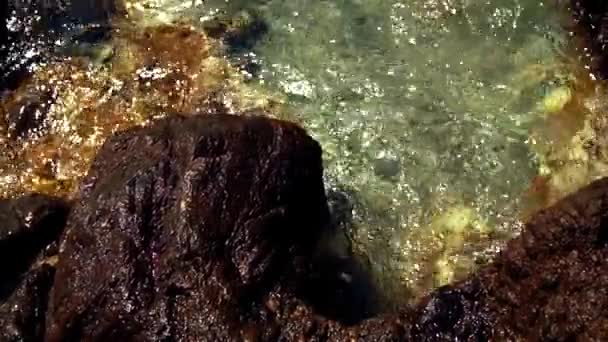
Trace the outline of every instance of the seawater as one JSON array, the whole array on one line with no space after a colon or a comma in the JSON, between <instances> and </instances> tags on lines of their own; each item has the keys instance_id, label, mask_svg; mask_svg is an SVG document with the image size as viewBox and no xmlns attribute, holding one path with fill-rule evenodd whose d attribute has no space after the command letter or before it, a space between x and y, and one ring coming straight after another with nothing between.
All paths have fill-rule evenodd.
<instances>
[{"instance_id":1,"label":"seawater","mask_svg":"<svg viewBox=\"0 0 608 342\"><path fill-rule=\"evenodd\" d=\"M202 22L218 15L238 16L244 12L260 16L268 25L268 32L252 47L237 51L231 58L255 65L249 82L283 95L285 104L323 145L328 188L351 193L356 201L350 237L382 283L415 298L433 287L458 278L456 256L447 256L451 239L461 239L457 254L468 254L473 264L487 262L503 242L519 230L523 195L538 172L538 158L531 147L530 130L542 116L539 104L545 95L567 79L567 71L562 65L566 33L560 25L564 11L553 1L504 0L328 1L208 1L201 5L206 14L200 17ZM460 235L459 229L488 229L489 243L470 244ZM452 231L436 238L429 238L440 224ZM464 274L476 266L464 266Z\"/></svg>"}]
</instances>

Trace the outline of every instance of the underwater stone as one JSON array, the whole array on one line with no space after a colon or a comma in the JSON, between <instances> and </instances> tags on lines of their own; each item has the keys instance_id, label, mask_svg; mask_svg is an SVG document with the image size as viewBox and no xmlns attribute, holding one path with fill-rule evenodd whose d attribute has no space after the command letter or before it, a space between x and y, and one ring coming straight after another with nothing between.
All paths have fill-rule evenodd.
<instances>
[{"instance_id":1,"label":"underwater stone","mask_svg":"<svg viewBox=\"0 0 608 342\"><path fill-rule=\"evenodd\" d=\"M107 26L111 17L123 13L122 2L114 0L75 0L71 1L61 0L24 1L19 0L3 0L0 8L2 23L10 16L12 22L10 31L3 24L0 30L0 45L6 45L5 49L0 49L0 91L17 88L21 82L31 74L31 67L37 63L48 60L52 52L56 48L55 43L67 33L72 34L93 25Z\"/></svg>"},{"instance_id":2,"label":"underwater stone","mask_svg":"<svg viewBox=\"0 0 608 342\"><path fill-rule=\"evenodd\" d=\"M224 40L228 47L229 53L236 54L236 53L252 49L258 41L262 39L268 32L269 28L268 23L256 12L241 11L231 18L218 17L204 23L203 28L207 34L211 37Z\"/></svg>"},{"instance_id":3,"label":"underwater stone","mask_svg":"<svg viewBox=\"0 0 608 342\"><path fill-rule=\"evenodd\" d=\"M123 1L113 0L72 0L69 5L70 15L80 23L105 22L114 16L124 14L126 14Z\"/></svg>"},{"instance_id":4,"label":"underwater stone","mask_svg":"<svg viewBox=\"0 0 608 342\"><path fill-rule=\"evenodd\" d=\"M387 178L385 179L390 179L394 178L398 176L401 169L401 165L399 160L394 158L379 158L374 160L373 164L375 173L380 177Z\"/></svg>"},{"instance_id":5,"label":"underwater stone","mask_svg":"<svg viewBox=\"0 0 608 342\"><path fill-rule=\"evenodd\" d=\"M543 99L542 102L542 109L547 113L554 113L562 110L573 97L572 92L568 86L563 86L552 89Z\"/></svg>"}]
</instances>

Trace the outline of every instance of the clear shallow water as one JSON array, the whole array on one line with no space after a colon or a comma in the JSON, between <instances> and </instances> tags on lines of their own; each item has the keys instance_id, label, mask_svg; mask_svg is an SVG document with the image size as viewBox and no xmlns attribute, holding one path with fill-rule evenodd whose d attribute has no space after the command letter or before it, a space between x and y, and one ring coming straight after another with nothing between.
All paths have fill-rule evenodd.
<instances>
[{"instance_id":1,"label":"clear shallow water","mask_svg":"<svg viewBox=\"0 0 608 342\"><path fill-rule=\"evenodd\" d=\"M291 113L323 144L328 189L348 193L354 202L353 221L346 231L358 257L370 268L379 285L399 303L420 296L432 288L456 280L490 258L507 238L518 231L523 195L538 172L540 162L531 145L530 130L541 121L547 106L541 104L545 96L569 81L561 56L566 35L559 26L561 12L552 1L513 0L407 1L224 1L154 1L129 2L131 16L149 17L148 24L184 19L199 29L218 18L230 18L235 26L258 18L269 30L254 43L231 47L229 57L236 65L247 65L243 72L250 97L257 90L283 102L280 110ZM83 158L90 158L102 136L170 111L189 111L205 102L200 90L216 84L189 76L218 74L222 63L210 62L208 51L192 51L175 60L176 51L194 50L200 38L176 39L172 32L151 32L158 46L126 29L113 43L113 54L107 67L93 67L80 74L70 62L41 77L61 85L55 118L70 116L86 120L107 121L114 126L96 135ZM71 123L53 144L66 145L61 152L67 155L84 145L81 140L68 144L66 139L81 129ZM148 54L173 50L165 66L146 70ZM183 80L177 102L169 78ZM70 75L79 75L70 82L59 83ZM81 172L85 161L76 160Z\"/></svg>"},{"instance_id":2,"label":"clear shallow water","mask_svg":"<svg viewBox=\"0 0 608 342\"><path fill-rule=\"evenodd\" d=\"M257 64L259 69L250 82L283 95L286 104L324 146L328 186L351 191L357 200L351 237L360 254L367 258L382 283L397 287L389 290L417 296L430 288L455 279L473 268L476 260L482 261L492 254L504 239L517 231L521 200L538 170L537 157L529 147L530 129L542 116L539 104L547 92L561 84L566 76L560 56L565 35L559 25L562 12L551 2L521 0L483 1L271 1L206 1L204 6L208 13L242 16L244 10L259 15L269 24L269 32L257 45L234 56Z\"/></svg>"}]
</instances>

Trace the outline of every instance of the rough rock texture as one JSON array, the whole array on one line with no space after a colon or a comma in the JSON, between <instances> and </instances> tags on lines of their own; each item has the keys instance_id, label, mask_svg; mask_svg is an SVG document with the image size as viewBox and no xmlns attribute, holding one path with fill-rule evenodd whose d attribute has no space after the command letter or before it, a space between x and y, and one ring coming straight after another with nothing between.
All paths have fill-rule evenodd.
<instances>
[{"instance_id":1,"label":"rough rock texture","mask_svg":"<svg viewBox=\"0 0 608 342\"><path fill-rule=\"evenodd\" d=\"M54 268L49 265L43 264L29 272L23 281L10 297L0 305L0 341L6 342L13 341L43 341L45 329L45 316L48 303L48 296L53 282Z\"/></svg>"},{"instance_id":2,"label":"rough rock texture","mask_svg":"<svg viewBox=\"0 0 608 342\"><path fill-rule=\"evenodd\" d=\"M0 299L6 297L16 285L21 274L28 270L34 259L58 238L64 226L68 211L68 204L58 199L39 195L31 195L13 200L0 199L0 280Z\"/></svg>"},{"instance_id":3,"label":"rough rock texture","mask_svg":"<svg viewBox=\"0 0 608 342\"><path fill-rule=\"evenodd\" d=\"M530 220L521 236L510 242L498 259L480 272L479 278L484 287L484 291L491 300L488 306L498 317L495 334L502 338L507 337L517 340L572 340L576 338L583 340L608 340L608 178L594 183L550 208L540 212Z\"/></svg>"},{"instance_id":4,"label":"rough rock texture","mask_svg":"<svg viewBox=\"0 0 608 342\"><path fill-rule=\"evenodd\" d=\"M0 341L43 341L45 317L49 294L53 280L54 269L45 259L56 252L54 241L58 239L64 226L68 213L68 204L58 199L39 195L31 195L11 200L0 200Z\"/></svg>"},{"instance_id":5,"label":"rough rock texture","mask_svg":"<svg viewBox=\"0 0 608 342\"><path fill-rule=\"evenodd\" d=\"M73 210L63 240L48 318L47 341L89 339L154 340L233 340L252 333L262 320L274 321L266 311L264 297L278 283L286 293L293 293L295 283L307 265L299 261L308 259L329 216L322 183L321 148L296 125L259 118L245 118L226 115L214 115L196 118L175 118L158 122L148 128L135 129L108 140L98 155L81 189L80 200Z\"/></svg>"}]
</instances>

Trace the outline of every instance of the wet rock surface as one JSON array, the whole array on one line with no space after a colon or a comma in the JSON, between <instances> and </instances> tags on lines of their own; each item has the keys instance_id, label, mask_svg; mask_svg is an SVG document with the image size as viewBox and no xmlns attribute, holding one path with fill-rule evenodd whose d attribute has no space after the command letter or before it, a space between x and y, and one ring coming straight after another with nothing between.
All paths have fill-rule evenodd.
<instances>
[{"instance_id":1,"label":"wet rock surface","mask_svg":"<svg viewBox=\"0 0 608 342\"><path fill-rule=\"evenodd\" d=\"M38 195L32 195L12 200L0 200L0 280L0 299L6 297L16 285L24 272L28 270L36 258L58 238L62 231L68 214L68 204L56 198Z\"/></svg>"},{"instance_id":2,"label":"wet rock surface","mask_svg":"<svg viewBox=\"0 0 608 342\"><path fill-rule=\"evenodd\" d=\"M235 340L275 321L266 308L264 297L279 283L282 288L281 292L292 293L306 266L328 214L322 182L321 149L302 129L291 124L259 118L242 118L225 115L213 115L200 118L173 118L142 129L136 129L108 140L98 155L81 189L81 198L72 211L63 241L47 322L47 341L116 338L122 340L186 340L190 339Z\"/></svg>"},{"instance_id":3,"label":"wet rock surface","mask_svg":"<svg viewBox=\"0 0 608 342\"><path fill-rule=\"evenodd\" d=\"M608 337L608 279L607 275L608 231L606 227L608 200L608 178L594 183L550 208L542 211L532 217L521 236L511 241L495 261L464 282L438 290L422 303L416 315L414 335L427 340L451 341L456 339L537 341L604 340Z\"/></svg>"},{"instance_id":4,"label":"wet rock surface","mask_svg":"<svg viewBox=\"0 0 608 342\"><path fill-rule=\"evenodd\" d=\"M45 316L48 303L48 297L53 281L54 269L51 265L43 264L29 272L18 287L9 298L0 305L0 340L5 341L42 341L44 337L45 327Z\"/></svg>"},{"instance_id":5,"label":"wet rock surface","mask_svg":"<svg viewBox=\"0 0 608 342\"><path fill-rule=\"evenodd\" d=\"M482 270L478 276L490 301L488 307L498 315L495 333L499 337L520 340L557 340L580 339L605 340L608 336L608 278L606 274L608 267L608 230L606 224L608 217L608 178L594 183L560 202L556 205L533 216L522 235L509 243L505 250L495 262Z\"/></svg>"}]
</instances>

